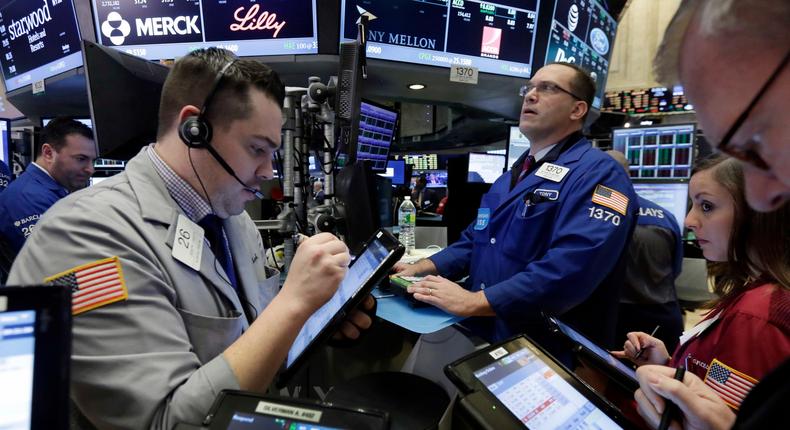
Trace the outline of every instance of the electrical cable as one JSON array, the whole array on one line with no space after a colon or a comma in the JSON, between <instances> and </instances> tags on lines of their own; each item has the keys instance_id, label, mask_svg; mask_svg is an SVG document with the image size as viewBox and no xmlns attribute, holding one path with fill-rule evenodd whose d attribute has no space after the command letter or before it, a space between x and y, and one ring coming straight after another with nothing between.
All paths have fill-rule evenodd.
<instances>
[{"instance_id":1,"label":"electrical cable","mask_svg":"<svg viewBox=\"0 0 790 430\"><path fill-rule=\"evenodd\" d=\"M213 266L216 275L235 290L237 290L237 295L239 299L248 305L256 313L249 318L248 318L250 324L256 319L260 312L254 304L248 301L241 285L238 286L238 290L234 287L229 278L224 276L219 269L221 266L216 255L214 253ZM188 158L192 169L203 191L210 208L211 214L216 216L216 212L211 201L209 194L194 164L191 154L192 148L188 148ZM233 260L232 253L231 255L231 263ZM225 237L223 240L227 240Z\"/></svg>"}]
</instances>

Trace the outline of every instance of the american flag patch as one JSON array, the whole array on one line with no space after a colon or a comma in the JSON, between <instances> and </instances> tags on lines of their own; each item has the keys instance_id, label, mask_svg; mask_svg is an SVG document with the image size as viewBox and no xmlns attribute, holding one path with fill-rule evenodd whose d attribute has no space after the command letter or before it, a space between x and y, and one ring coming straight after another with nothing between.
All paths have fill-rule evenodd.
<instances>
[{"instance_id":1,"label":"american flag patch","mask_svg":"<svg viewBox=\"0 0 790 430\"><path fill-rule=\"evenodd\" d=\"M749 392L758 381L724 364L715 358L709 367L704 380L705 384L712 388L729 406L737 410L743 400Z\"/></svg>"},{"instance_id":2,"label":"american flag patch","mask_svg":"<svg viewBox=\"0 0 790 430\"><path fill-rule=\"evenodd\" d=\"M615 210L623 215L626 215L629 199L623 194L615 190L599 184L593 193L592 202Z\"/></svg>"},{"instance_id":3,"label":"american flag patch","mask_svg":"<svg viewBox=\"0 0 790 430\"><path fill-rule=\"evenodd\" d=\"M76 315L108 304L128 299L128 292L122 274L120 262L117 256L79 266L49 277L45 279L45 283L67 287L72 290L72 314Z\"/></svg>"}]
</instances>

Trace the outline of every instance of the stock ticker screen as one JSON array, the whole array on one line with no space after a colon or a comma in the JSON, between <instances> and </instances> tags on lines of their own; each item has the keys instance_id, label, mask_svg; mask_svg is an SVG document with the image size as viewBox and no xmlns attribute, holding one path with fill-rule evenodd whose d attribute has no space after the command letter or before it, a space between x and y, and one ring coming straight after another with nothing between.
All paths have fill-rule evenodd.
<instances>
[{"instance_id":1,"label":"stock ticker screen","mask_svg":"<svg viewBox=\"0 0 790 430\"><path fill-rule=\"evenodd\" d=\"M545 62L566 62L576 64L590 71L596 82L597 91L593 101L593 107L600 108L603 100L609 66L609 62L614 45L617 26L617 22L597 0L556 0Z\"/></svg>"},{"instance_id":2,"label":"stock ticker screen","mask_svg":"<svg viewBox=\"0 0 790 430\"><path fill-rule=\"evenodd\" d=\"M632 178L647 179L689 179L692 162L695 127L693 124L677 124L648 127L613 129L613 148L625 154L630 164L629 173Z\"/></svg>"},{"instance_id":3,"label":"stock ticker screen","mask_svg":"<svg viewBox=\"0 0 790 430\"><path fill-rule=\"evenodd\" d=\"M397 111L363 101L360 107L360 127L357 148L357 160L370 160L372 169L378 171L386 170L389 150L395 135L395 131L398 115Z\"/></svg>"},{"instance_id":4,"label":"stock ticker screen","mask_svg":"<svg viewBox=\"0 0 790 430\"><path fill-rule=\"evenodd\" d=\"M357 36L357 21L362 14L369 16L367 46L367 58L390 60L444 67L459 65L475 67L484 72L526 78L531 75L539 1L535 0L485 2L474 0L366 0L352 1L342 0L341 40L354 40Z\"/></svg>"},{"instance_id":5,"label":"stock ticker screen","mask_svg":"<svg viewBox=\"0 0 790 430\"><path fill-rule=\"evenodd\" d=\"M92 0L97 37L100 44L151 60L177 58L199 48L218 47L230 50L239 56L313 54L318 52L315 0Z\"/></svg>"},{"instance_id":6,"label":"stock ticker screen","mask_svg":"<svg viewBox=\"0 0 790 430\"><path fill-rule=\"evenodd\" d=\"M663 87L657 87L646 89L637 89L628 91L612 92L607 92L602 111L609 112L637 113L680 112L686 112L693 111L694 107L689 103L681 86L675 86L671 88Z\"/></svg>"},{"instance_id":7,"label":"stock ticker screen","mask_svg":"<svg viewBox=\"0 0 790 430\"><path fill-rule=\"evenodd\" d=\"M12 91L32 83L81 66L82 60L79 30L72 0L13 0L2 2L0 9L0 61L7 91Z\"/></svg>"}]
</instances>

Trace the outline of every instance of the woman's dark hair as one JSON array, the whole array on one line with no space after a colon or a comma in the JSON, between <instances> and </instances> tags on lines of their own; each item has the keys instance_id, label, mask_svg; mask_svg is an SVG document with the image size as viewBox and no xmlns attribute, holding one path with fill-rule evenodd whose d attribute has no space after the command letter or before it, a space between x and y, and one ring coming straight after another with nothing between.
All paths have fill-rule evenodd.
<instances>
[{"instance_id":1,"label":"woman's dark hair","mask_svg":"<svg viewBox=\"0 0 790 430\"><path fill-rule=\"evenodd\" d=\"M714 277L714 292L720 297L707 307L725 306L732 299L747 290L768 282L777 284L779 288L790 289L790 224L790 205L786 204L773 212L763 213L751 209L746 201L744 177L741 164L735 160L720 154L716 154L698 162L692 171L692 176L697 173L712 169L713 178L728 191L733 200L734 213L728 248L728 260L724 262L708 262L709 275Z\"/></svg>"}]
</instances>

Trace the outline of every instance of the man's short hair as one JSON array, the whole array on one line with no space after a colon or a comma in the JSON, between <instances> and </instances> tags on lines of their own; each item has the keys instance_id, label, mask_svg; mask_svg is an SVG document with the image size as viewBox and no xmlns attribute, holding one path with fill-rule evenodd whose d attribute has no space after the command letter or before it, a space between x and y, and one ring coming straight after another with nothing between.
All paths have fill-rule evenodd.
<instances>
[{"instance_id":1,"label":"man's short hair","mask_svg":"<svg viewBox=\"0 0 790 430\"><path fill-rule=\"evenodd\" d=\"M592 103L596 92L596 83L589 71L573 63L559 62L553 62L546 65L560 65L571 68L576 72L570 84L572 86L569 90L587 104L588 110L588 114L592 107Z\"/></svg>"},{"instance_id":2,"label":"man's short hair","mask_svg":"<svg viewBox=\"0 0 790 430\"><path fill-rule=\"evenodd\" d=\"M629 162L625 156L621 151L613 150L607 150L606 153L610 156L622 166L627 174L630 176L630 172L629 168L630 166Z\"/></svg>"},{"instance_id":3,"label":"man's short hair","mask_svg":"<svg viewBox=\"0 0 790 430\"><path fill-rule=\"evenodd\" d=\"M60 151L66 144L66 136L76 134L84 137L90 140L94 140L94 136L92 130L86 125L70 117L56 117L49 122L44 128L40 141L36 146L36 156L40 155L43 144L47 143L57 151Z\"/></svg>"},{"instance_id":4,"label":"man's short hair","mask_svg":"<svg viewBox=\"0 0 790 430\"><path fill-rule=\"evenodd\" d=\"M761 42L765 46L781 46L780 41L787 41L790 36L790 2L786 0L752 0L748 1L736 0L683 0L669 24L654 59L653 71L657 81L669 87L679 83L680 59L683 43L687 30L695 16L699 14L699 28L703 36L717 37L732 41L742 39L750 40L757 50Z\"/></svg>"},{"instance_id":5,"label":"man's short hair","mask_svg":"<svg viewBox=\"0 0 790 430\"><path fill-rule=\"evenodd\" d=\"M224 66L234 60L234 64L225 71L220 87L215 94L207 111L207 118L214 127L227 128L232 121L248 118L251 110L250 88L259 89L281 107L285 96L284 86L277 73L267 66L257 61L246 59L238 59L229 51L217 48L195 50L177 61L168 75L163 87L158 118L158 138L163 137L174 124L180 111L184 106L191 105L201 108L217 76Z\"/></svg>"}]
</instances>

